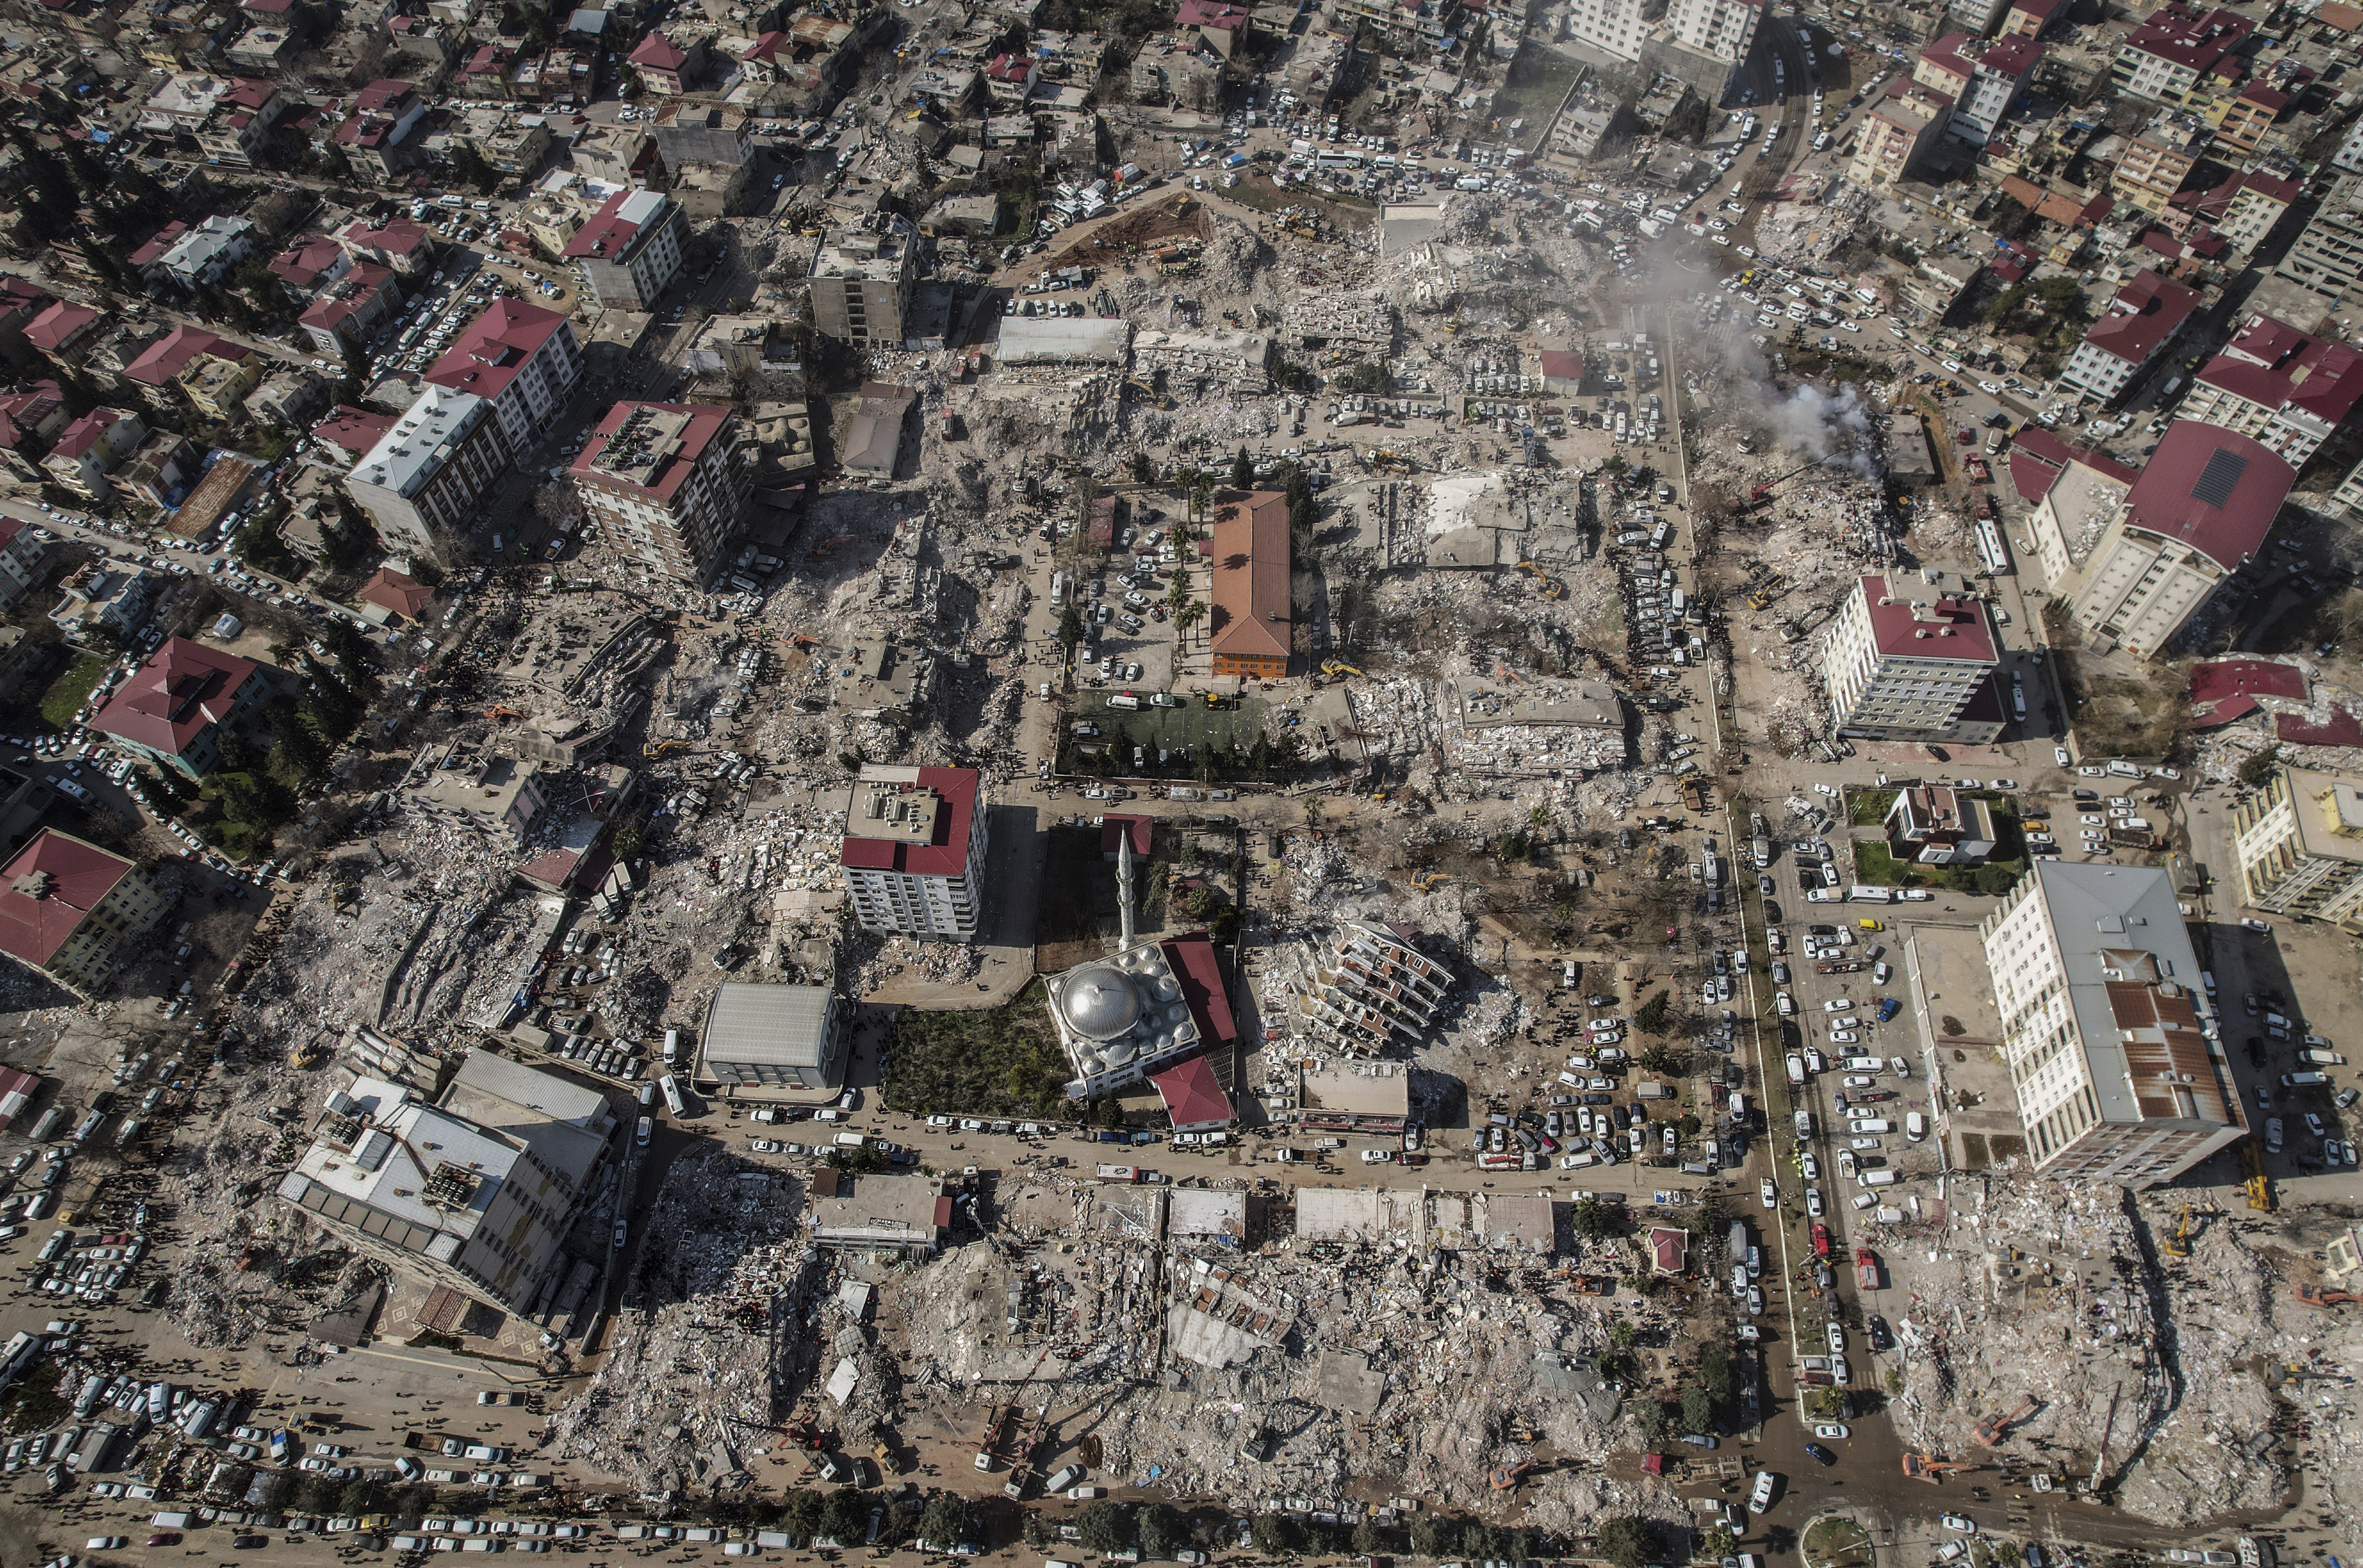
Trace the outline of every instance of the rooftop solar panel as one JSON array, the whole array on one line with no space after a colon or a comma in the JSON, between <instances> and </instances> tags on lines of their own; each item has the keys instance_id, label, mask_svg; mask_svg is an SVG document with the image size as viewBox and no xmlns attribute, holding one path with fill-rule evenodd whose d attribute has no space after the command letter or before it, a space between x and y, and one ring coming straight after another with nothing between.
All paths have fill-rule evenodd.
<instances>
[{"instance_id":1,"label":"rooftop solar panel","mask_svg":"<svg viewBox=\"0 0 2363 1568\"><path fill-rule=\"evenodd\" d=\"M2228 449L2219 448L2210 457L2191 492L2191 497L2209 506L2220 509L2225 505L2248 465L2248 458Z\"/></svg>"}]
</instances>

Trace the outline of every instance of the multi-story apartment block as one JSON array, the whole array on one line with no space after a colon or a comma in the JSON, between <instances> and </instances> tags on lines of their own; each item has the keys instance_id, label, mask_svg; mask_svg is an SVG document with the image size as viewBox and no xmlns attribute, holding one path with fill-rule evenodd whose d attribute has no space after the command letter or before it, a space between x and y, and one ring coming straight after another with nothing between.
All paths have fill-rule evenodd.
<instances>
[{"instance_id":1,"label":"multi-story apartment block","mask_svg":"<svg viewBox=\"0 0 2363 1568\"><path fill-rule=\"evenodd\" d=\"M270 683L254 664L177 635L167 639L103 706L89 726L112 737L124 749L193 779L201 779L219 763L221 734L258 712L270 693Z\"/></svg>"},{"instance_id":2,"label":"multi-story apartment block","mask_svg":"<svg viewBox=\"0 0 2363 1568\"><path fill-rule=\"evenodd\" d=\"M1340 25L1350 31L1358 21L1366 22L1395 46L1416 42L1433 49L1441 46L1448 35L1458 36L1468 15L1460 0L1337 0L1337 12Z\"/></svg>"},{"instance_id":3,"label":"multi-story apartment block","mask_svg":"<svg viewBox=\"0 0 2363 1568\"><path fill-rule=\"evenodd\" d=\"M2072 618L2100 646L2122 645L2139 655L2155 657L2235 571L2256 558L2297 474L2291 466L2257 440L2193 420L2177 419L2147 461L2117 517L2109 524L2080 569L2053 587L2071 599Z\"/></svg>"},{"instance_id":4,"label":"multi-story apartment block","mask_svg":"<svg viewBox=\"0 0 2363 1568\"><path fill-rule=\"evenodd\" d=\"M51 479L100 507L110 503L115 491L107 475L140 446L146 436L146 426L137 414L101 407L92 411L61 429L42 464Z\"/></svg>"},{"instance_id":5,"label":"multi-story apartment block","mask_svg":"<svg viewBox=\"0 0 2363 1568\"><path fill-rule=\"evenodd\" d=\"M390 268L366 262L357 265L320 292L298 319L318 353L341 357L347 343L362 344L382 326L393 318L402 304L402 292Z\"/></svg>"},{"instance_id":6,"label":"multi-story apartment block","mask_svg":"<svg viewBox=\"0 0 2363 1568\"><path fill-rule=\"evenodd\" d=\"M1980 147L1995 136L2040 64L2045 51L2042 46L2019 37L1998 39L1972 59L1969 80L1958 94L1948 125L1949 134Z\"/></svg>"},{"instance_id":7,"label":"multi-story apartment block","mask_svg":"<svg viewBox=\"0 0 2363 1568\"><path fill-rule=\"evenodd\" d=\"M0 951L86 999L93 999L175 901L135 862L68 834L44 828L0 870Z\"/></svg>"},{"instance_id":8,"label":"multi-story apartment block","mask_svg":"<svg viewBox=\"0 0 2363 1568\"><path fill-rule=\"evenodd\" d=\"M2195 114L2164 108L2137 134L2127 140L2121 150L2111 185L2114 193L2136 207L2153 215L2166 212L2197 164L2213 133Z\"/></svg>"},{"instance_id":9,"label":"multi-story apartment block","mask_svg":"<svg viewBox=\"0 0 2363 1568\"><path fill-rule=\"evenodd\" d=\"M2035 504L2027 527L2046 577L2055 582L2068 579L2122 507L2139 472L2091 449L2073 447L2040 425L2031 425L2014 437L2009 458L2009 476L2021 500Z\"/></svg>"},{"instance_id":10,"label":"multi-story apartment block","mask_svg":"<svg viewBox=\"0 0 2363 1568\"><path fill-rule=\"evenodd\" d=\"M1674 39L1688 48L1725 61L1736 63L1747 58L1765 7L1761 0L1672 0L1668 11L1668 19Z\"/></svg>"},{"instance_id":11,"label":"multi-story apartment block","mask_svg":"<svg viewBox=\"0 0 2363 1568\"><path fill-rule=\"evenodd\" d=\"M2280 271L2318 292L2344 301L2363 296L2363 176L2349 175L2339 178L2322 200L2280 266Z\"/></svg>"},{"instance_id":12,"label":"multi-story apartment block","mask_svg":"<svg viewBox=\"0 0 2363 1568\"><path fill-rule=\"evenodd\" d=\"M308 1147L277 1187L278 1195L362 1254L507 1313L530 1313L561 1286L562 1244L584 1201L594 1195L617 1121L600 1091L483 1051L470 1051L438 1101L429 1105L395 1082L363 1077L329 1097Z\"/></svg>"},{"instance_id":13,"label":"multi-story apartment block","mask_svg":"<svg viewBox=\"0 0 2363 1568\"><path fill-rule=\"evenodd\" d=\"M1879 99L1866 107L1849 177L1858 186L1871 187L1892 184L1908 177L1914 167L1942 138L1949 123L1953 102L1943 94L1918 82L1900 80L1890 83Z\"/></svg>"},{"instance_id":14,"label":"multi-story apartment block","mask_svg":"<svg viewBox=\"0 0 2363 1568\"><path fill-rule=\"evenodd\" d=\"M2121 44L2111 72L2114 93L2191 106L2238 80L2241 71L2236 51L2255 28L2255 22L2228 10L2203 11L2192 6L2174 2L2155 11Z\"/></svg>"},{"instance_id":15,"label":"multi-story apartment block","mask_svg":"<svg viewBox=\"0 0 2363 1568\"><path fill-rule=\"evenodd\" d=\"M823 237L808 281L815 329L828 336L855 342L899 345L903 340L915 275L915 248L907 237L867 230L838 230Z\"/></svg>"},{"instance_id":16,"label":"multi-story apartment block","mask_svg":"<svg viewBox=\"0 0 2363 1568\"><path fill-rule=\"evenodd\" d=\"M2238 256L2250 255L2268 237L2304 192L2300 182L2277 178L2258 171L2248 171L2230 177L2203 198L2197 211L2213 220L2216 231Z\"/></svg>"},{"instance_id":17,"label":"multi-story apartment block","mask_svg":"<svg viewBox=\"0 0 2363 1568\"><path fill-rule=\"evenodd\" d=\"M587 513L602 525L607 536L671 579L701 585L711 579L735 538L752 490L747 464L740 458L740 422L730 408L702 404L620 403L612 407L570 469Z\"/></svg>"},{"instance_id":18,"label":"multi-story apartment block","mask_svg":"<svg viewBox=\"0 0 2363 1568\"><path fill-rule=\"evenodd\" d=\"M1874 738L1925 741L1969 738L1958 732L1982 693L1991 701L1992 676L2000 662L1998 639L1986 606L1977 601L1939 597L1914 600L1907 580L1868 575L1847 595L1824 645L1823 681L1838 729L1845 734Z\"/></svg>"},{"instance_id":19,"label":"multi-story apartment block","mask_svg":"<svg viewBox=\"0 0 2363 1568\"><path fill-rule=\"evenodd\" d=\"M2363 397L2363 353L2338 340L2313 337L2269 316L2251 315L2228 345L2198 373L2194 385L2178 410L2179 415L2255 438L2297 469L2337 430Z\"/></svg>"},{"instance_id":20,"label":"multi-story apartment block","mask_svg":"<svg viewBox=\"0 0 2363 1568\"><path fill-rule=\"evenodd\" d=\"M981 885L988 847L988 813L980 773L973 768L871 767L862 768L854 786L849 827L840 851L840 870L857 919L865 930L878 933L964 942L977 939L982 909Z\"/></svg>"},{"instance_id":21,"label":"multi-story apartment block","mask_svg":"<svg viewBox=\"0 0 2363 1568\"><path fill-rule=\"evenodd\" d=\"M2091 326L2058 378L2058 384L2105 403L2127 391L2138 376L2161 355L2202 303L2200 292L2145 269L2121 289L2101 319Z\"/></svg>"},{"instance_id":22,"label":"multi-story apartment block","mask_svg":"<svg viewBox=\"0 0 2363 1568\"><path fill-rule=\"evenodd\" d=\"M1638 62L1651 27L1644 18L1643 0L1570 0L1567 14L1567 24L1572 41L1618 60Z\"/></svg>"},{"instance_id":23,"label":"multi-story apartment block","mask_svg":"<svg viewBox=\"0 0 2363 1568\"><path fill-rule=\"evenodd\" d=\"M2363 934L2363 777L2285 767L2277 770L2260 792L2234 810L2231 835L2244 902L2262 911L2334 922L2354 934Z\"/></svg>"},{"instance_id":24,"label":"multi-story apartment block","mask_svg":"<svg viewBox=\"0 0 2363 1568\"><path fill-rule=\"evenodd\" d=\"M1980 928L2002 1027L2001 1051L2013 1080L2034 1170L2044 1176L2143 1187L2167 1181L2238 1141L2247 1131L2239 1093L2204 1001L2199 967L2167 869L2040 859Z\"/></svg>"},{"instance_id":25,"label":"multi-story apartment block","mask_svg":"<svg viewBox=\"0 0 2363 1568\"><path fill-rule=\"evenodd\" d=\"M2214 118L2218 148L2244 159L2257 155L2273 127L2295 100L2296 93L2264 82L2251 82L2235 97L2221 101L2210 116Z\"/></svg>"},{"instance_id":26,"label":"multi-story apartment block","mask_svg":"<svg viewBox=\"0 0 2363 1568\"><path fill-rule=\"evenodd\" d=\"M497 299L460 335L449 350L424 373L427 382L487 399L513 449L521 449L563 411L581 383L584 366L572 326L564 315L516 300Z\"/></svg>"},{"instance_id":27,"label":"multi-story apartment block","mask_svg":"<svg viewBox=\"0 0 2363 1568\"><path fill-rule=\"evenodd\" d=\"M445 540L460 532L482 496L499 483L511 466L514 452L488 400L431 383L345 476L347 492L370 516L388 551L438 553Z\"/></svg>"},{"instance_id":28,"label":"multi-story apartment block","mask_svg":"<svg viewBox=\"0 0 2363 1568\"><path fill-rule=\"evenodd\" d=\"M616 193L573 236L563 252L594 301L604 308L639 311L650 310L681 272L688 236L686 218L680 204L660 192L636 188Z\"/></svg>"},{"instance_id":29,"label":"multi-story apartment block","mask_svg":"<svg viewBox=\"0 0 2363 1568\"><path fill-rule=\"evenodd\" d=\"M34 533L32 525L14 517L0 517L0 607L14 606L39 582L48 558L48 543Z\"/></svg>"}]
</instances>

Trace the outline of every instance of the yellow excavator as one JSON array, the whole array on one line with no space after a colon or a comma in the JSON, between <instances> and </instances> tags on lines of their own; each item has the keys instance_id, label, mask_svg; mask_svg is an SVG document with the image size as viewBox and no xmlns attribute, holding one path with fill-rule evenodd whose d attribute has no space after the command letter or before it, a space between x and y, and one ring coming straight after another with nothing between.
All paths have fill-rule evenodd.
<instances>
[{"instance_id":1,"label":"yellow excavator","mask_svg":"<svg viewBox=\"0 0 2363 1568\"><path fill-rule=\"evenodd\" d=\"M643 748L643 758L653 759L660 758L673 751L686 749L689 743L677 739L665 739L645 745Z\"/></svg>"},{"instance_id":2,"label":"yellow excavator","mask_svg":"<svg viewBox=\"0 0 2363 1568\"><path fill-rule=\"evenodd\" d=\"M1437 871L1427 871L1414 874L1408 882L1414 891L1424 893L1448 882L1451 879L1447 874Z\"/></svg>"},{"instance_id":3,"label":"yellow excavator","mask_svg":"<svg viewBox=\"0 0 2363 1568\"><path fill-rule=\"evenodd\" d=\"M1551 577L1535 561L1525 560L1518 563L1517 569L1531 575L1538 581L1546 597L1555 601L1564 597L1566 590L1562 582Z\"/></svg>"},{"instance_id":4,"label":"yellow excavator","mask_svg":"<svg viewBox=\"0 0 2363 1568\"><path fill-rule=\"evenodd\" d=\"M2162 1243L2163 1250L2170 1255L2179 1258L2188 1258L2191 1253L2189 1242L2196 1228L2194 1206L2187 1203L2182 1205L2175 1230Z\"/></svg>"},{"instance_id":5,"label":"yellow excavator","mask_svg":"<svg viewBox=\"0 0 2363 1568\"><path fill-rule=\"evenodd\" d=\"M1137 378L1127 378L1124 383L1126 387L1138 392L1142 398L1161 410L1170 411L1176 406L1174 400L1169 396L1159 392L1149 384Z\"/></svg>"},{"instance_id":6,"label":"yellow excavator","mask_svg":"<svg viewBox=\"0 0 2363 1568\"><path fill-rule=\"evenodd\" d=\"M1336 660L1328 660L1322 663L1321 671L1323 676L1333 679L1349 675L1359 677L1365 673L1360 669Z\"/></svg>"},{"instance_id":7,"label":"yellow excavator","mask_svg":"<svg viewBox=\"0 0 2363 1568\"><path fill-rule=\"evenodd\" d=\"M1367 457L1371 466L1382 470L1402 473L1416 472L1417 465L1409 458L1391 449L1374 447Z\"/></svg>"}]
</instances>

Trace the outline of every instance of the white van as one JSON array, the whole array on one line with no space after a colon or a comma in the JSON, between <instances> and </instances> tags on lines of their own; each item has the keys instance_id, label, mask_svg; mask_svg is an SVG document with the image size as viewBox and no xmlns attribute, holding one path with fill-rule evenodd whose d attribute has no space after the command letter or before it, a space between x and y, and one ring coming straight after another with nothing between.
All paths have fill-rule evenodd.
<instances>
[{"instance_id":1,"label":"white van","mask_svg":"<svg viewBox=\"0 0 2363 1568\"><path fill-rule=\"evenodd\" d=\"M1905 1117L1905 1128L1907 1138L1914 1142L1924 1141L1927 1134L1928 1125L1925 1113L1911 1110Z\"/></svg>"},{"instance_id":2,"label":"white van","mask_svg":"<svg viewBox=\"0 0 2363 1568\"><path fill-rule=\"evenodd\" d=\"M1858 1177L1858 1184L1867 1187L1875 1187L1895 1184L1900 1179L1897 1172L1887 1167L1861 1172Z\"/></svg>"}]
</instances>

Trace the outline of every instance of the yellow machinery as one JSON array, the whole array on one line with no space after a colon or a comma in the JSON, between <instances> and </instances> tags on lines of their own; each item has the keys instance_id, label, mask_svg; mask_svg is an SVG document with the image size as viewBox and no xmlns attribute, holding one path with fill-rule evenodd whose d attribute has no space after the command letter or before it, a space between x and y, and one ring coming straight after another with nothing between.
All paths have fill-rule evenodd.
<instances>
[{"instance_id":1,"label":"yellow machinery","mask_svg":"<svg viewBox=\"0 0 2363 1568\"><path fill-rule=\"evenodd\" d=\"M1372 466L1389 471L1406 473L1416 471L1416 463L1400 454L1387 448L1374 448L1368 454L1368 459Z\"/></svg>"},{"instance_id":2,"label":"yellow machinery","mask_svg":"<svg viewBox=\"0 0 2363 1568\"><path fill-rule=\"evenodd\" d=\"M677 739L666 739L644 745L643 758L653 759L660 758L673 751L686 749L689 743Z\"/></svg>"},{"instance_id":3,"label":"yellow machinery","mask_svg":"<svg viewBox=\"0 0 2363 1568\"><path fill-rule=\"evenodd\" d=\"M2195 1211L2192 1205L2187 1203L2182 1205L2175 1230L2162 1243L2163 1249L2170 1255L2180 1258L2187 1258L2190 1254L2189 1240L2195 1231Z\"/></svg>"},{"instance_id":4,"label":"yellow machinery","mask_svg":"<svg viewBox=\"0 0 2363 1568\"><path fill-rule=\"evenodd\" d=\"M1156 391L1152 386L1137 378L1127 378L1124 384L1128 388L1138 392L1144 399L1161 410L1170 410L1177 406L1171 398Z\"/></svg>"},{"instance_id":5,"label":"yellow machinery","mask_svg":"<svg viewBox=\"0 0 2363 1568\"><path fill-rule=\"evenodd\" d=\"M1972 1465L1958 1462L1947 1462L1935 1455L1906 1452L1901 1456L1903 1472L1905 1477L1939 1483L1942 1474L1974 1469Z\"/></svg>"},{"instance_id":6,"label":"yellow machinery","mask_svg":"<svg viewBox=\"0 0 2363 1568\"><path fill-rule=\"evenodd\" d=\"M1359 668L1336 660L1327 660L1321 666L1321 672L1325 677L1335 678L1349 675L1359 677L1365 673Z\"/></svg>"},{"instance_id":7,"label":"yellow machinery","mask_svg":"<svg viewBox=\"0 0 2363 1568\"><path fill-rule=\"evenodd\" d=\"M2259 1212L2274 1212L2277 1207L2269 1178L2264 1168L2260 1151L2255 1139L2242 1141L2237 1146L2243 1167L2249 1208Z\"/></svg>"},{"instance_id":8,"label":"yellow machinery","mask_svg":"<svg viewBox=\"0 0 2363 1568\"><path fill-rule=\"evenodd\" d=\"M1424 893L1448 882L1451 879L1447 874L1437 871L1426 871L1414 874L1410 879L1409 884L1413 890Z\"/></svg>"},{"instance_id":9,"label":"yellow machinery","mask_svg":"<svg viewBox=\"0 0 2363 1568\"><path fill-rule=\"evenodd\" d=\"M1556 600L1563 598L1566 591L1563 583L1548 575L1537 562L1530 560L1520 561L1516 569L1532 575L1540 585L1547 598Z\"/></svg>"}]
</instances>

